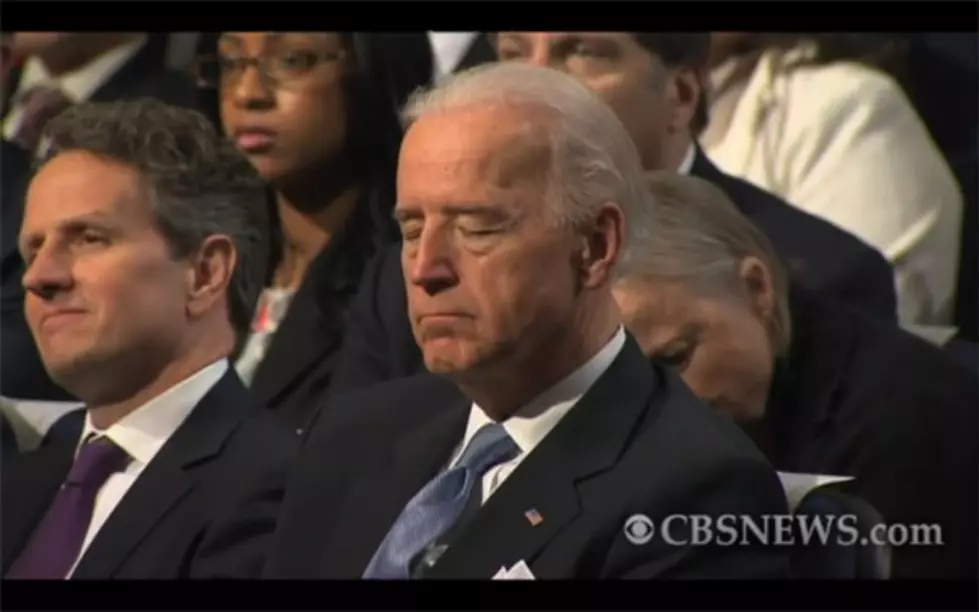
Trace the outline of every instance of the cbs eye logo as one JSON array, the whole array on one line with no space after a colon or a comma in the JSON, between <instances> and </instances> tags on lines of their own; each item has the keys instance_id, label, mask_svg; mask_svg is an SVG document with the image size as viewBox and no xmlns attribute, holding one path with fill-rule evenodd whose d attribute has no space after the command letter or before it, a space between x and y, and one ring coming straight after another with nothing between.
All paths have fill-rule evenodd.
<instances>
[{"instance_id":1,"label":"cbs eye logo","mask_svg":"<svg viewBox=\"0 0 979 612\"><path fill-rule=\"evenodd\" d=\"M651 541L655 534L655 530L653 522L648 516L641 514L636 514L631 516L625 521L624 528L624 535L629 542L635 545L644 545Z\"/></svg>"}]
</instances>

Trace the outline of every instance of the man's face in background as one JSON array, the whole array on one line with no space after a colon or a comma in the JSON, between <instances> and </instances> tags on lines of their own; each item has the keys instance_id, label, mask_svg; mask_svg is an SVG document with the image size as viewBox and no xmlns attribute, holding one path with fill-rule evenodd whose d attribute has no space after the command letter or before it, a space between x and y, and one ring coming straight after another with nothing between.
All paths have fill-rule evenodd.
<instances>
[{"instance_id":1,"label":"man's face in background","mask_svg":"<svg viewBox=\"0 0 979 612\"><path fill-rule=\"evenodd\" d=\"M501 32L496 35L496 44L500 61L524 61L562 71L577 77L600 96L616 113L637 145L645 168L649 170L667 168L670 164L665 149L671 137L688 133L700 95L699 80L692 70L667 68L661 60L645 49L629 32Z\"/></svg>"}]
</instances>

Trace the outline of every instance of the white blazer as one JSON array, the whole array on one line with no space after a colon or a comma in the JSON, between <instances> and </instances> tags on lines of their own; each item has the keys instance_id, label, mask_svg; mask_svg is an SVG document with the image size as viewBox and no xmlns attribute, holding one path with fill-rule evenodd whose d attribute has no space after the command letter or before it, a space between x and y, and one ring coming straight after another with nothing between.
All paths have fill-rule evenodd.
<instances>
[{"instance_id":1,"label":"white blazer","mask_svg":"<svg viewBox=\"0 0 979 612\"><path fill-rule=\"evenodd\" d=\"M758 63L732 112L728 130L706 151L721 168L780 196L794 205L844 228L880 250L895 267L899 317L901 323L942 324L951 320L955 294L963 202L959 186L939 149L899 85L883 72L850 62L782 70L775 54L765 54Z\"/></svg>"}]
</instances>

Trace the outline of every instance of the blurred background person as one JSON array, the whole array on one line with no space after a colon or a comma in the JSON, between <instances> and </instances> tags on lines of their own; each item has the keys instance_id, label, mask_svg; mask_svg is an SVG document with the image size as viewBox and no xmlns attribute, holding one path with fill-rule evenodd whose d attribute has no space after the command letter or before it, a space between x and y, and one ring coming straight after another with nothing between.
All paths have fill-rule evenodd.
<instances>
[{"instance_id":1,"label":"blurred background person","mask_svg":"<svg viewBox=\"0 0 979 612\"><path fill-rule=\"evenodd\" d=\"M695 135L706 120L706 103L701 93L702 72L706 66L709 47L709 33L541 32L502 32L495 35L500 61L516 61L551 67L579 78L611 107L628 130L647 170L668 168L698 176L720 186L755 224L770 238L800 283L855 305L886 321L895 319L894 278L890 266L879 252L836 226L789 205L777 197L745 181L720 172L697 145ZM349 388L408 374L422 368L420 354L411 335L407 317L399 248L395 245L365 272L363 286L352 308L343 354L335 379L336 388Z\"/></svg>"},{"instance_id":2,"label":"blurred background person","mask_svg":"<svg viewBox=\"0 0 979 612\"><path fill-rule=\"evenodd\" d=\"M923 340L796 286L789 280L770 242L714 186L691 177L656 172L648 178L654 201L649 222L654 231L637 234L636 265L616 282L615 293L627 326L654 362L674 367L699 396L743 424L778 471L854 476L852 491L873 505L889 524L940 524L945 546L910 546L895 548L892 571L895 578L973 578L977 571L977 446L979 378Z\"/></svg>"},{"instance_id":3,"label":"blurred background person","mask_svg":"<svg viewBox=\"0 0 979 612\"><path fill-rule=\"evenodd\" d=\"M202 83L214 86L219 96L220 120L225 132L247 156L274 191L274 211L280 233L268 286L261 297L252 332L235 365L261 402L280 413L294 428L301 428L317 394L326 388L335 365L333 355L340 345L347 302L358 286L364 264L381 245L398 241L398 232L390 213L394 205L394 173L402 132L396 111L413 90L430 82L432 71L431 51L425 34L313 33L259 33L223 32L216 41L215 54L201 57L198 68Z\"/></svg>"},{"instance_id":4,"label":"blurred background person","mask_svg":"<svg viewBox=\"0 0 979 612\"><path fill-rule=\"evenodd\" d=\"M32 151L37 147L39 135L45 122L69 105L84 101L100 102L145 97L151 97L175 106L193 108L197 106L197 94L192 79L187 75L166 69L166 35L139 32L14 32L10 40L10 52L15 60L4 87L3 112L3 137Z\"/></svg>"},{"instance_id":5,"label":"blurred background person","mask_svg":"<svg viewBox=\"0 0 979 612\"><path fill-rule=\"evenodd\" d=\"M902 323L943 324L951 322L954 306L963 201L956 179L903 89L885 69L899 65L901 45L893 38L851 33L774 33L712 32L709 123L700 140L706 151L724 169L784 198L790 203L846 229L880 250L895 267L900 319Z\"/></svg>"}]
</instances>

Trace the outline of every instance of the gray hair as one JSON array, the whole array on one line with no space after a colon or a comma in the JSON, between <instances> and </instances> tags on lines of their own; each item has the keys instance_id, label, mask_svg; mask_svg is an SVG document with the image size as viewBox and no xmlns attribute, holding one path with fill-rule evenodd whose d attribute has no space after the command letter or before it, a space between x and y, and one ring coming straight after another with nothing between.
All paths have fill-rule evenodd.
<instances>
[{"instance_id":1,"label":"gray hair","mask_svg":"<svg viewBox=\"0 0 979 612\"><path fill-rule=\"evenodd\" d=\"M153 98L105 103L85 103L71 107L49 122L44 131L50 142L47 159L63 151L80 150L127 165L137 170L147 186L158 226L177 258L192 254L209 235L226 235L234 243L237 253L237 264L230 281L228 297L231 321L240 339L248 330L265 279L269 257L269 223L265 184L247 159L201 113L169 106Z\"/></svg>"},{"instance_id":2,"label":"gray hair","mask_svg":"<svg viewBox=\"0 0 979 612\"><path fill-rule=\"evenodd\" d=\"M414 93L403 110L403 121L409 125L423 116L479 104L524 105L542 109L556 120L551 128L552 164L548 171L548 198L559 221L578 227L593 219L602 205L613 201L620 206L626 219L626 234L620 266L628 264L629 247L637 231L642 232L647 225L641 220L648 208L648 196L643 183L643 168L635 144L613 111L597 95L576 79L556 70L515 62L503 62L483 65L448 77L433 89Z\"/></svg>"},{"instance_id":3,"label":"gray hair","mask_svg":"<svg viewBox=\"0 0 979 612\"><path fill-rule=\"evenodd\" d=\"M635 246L634 256L638 265L631 270L619 274L619 280L662 280L681 283L703 294L729 295L741 289L738 274L740 263L749 255L758 258L769 270L775 295L774 335L777 348L783 351L789 344L791 326L788 304L788 277L784 265L764 233L742 214L722 190L705 180L668 171L657 171L646 174L646 184L652 198L650 221L652 230Z\"/></svg>"}]
</instances>

